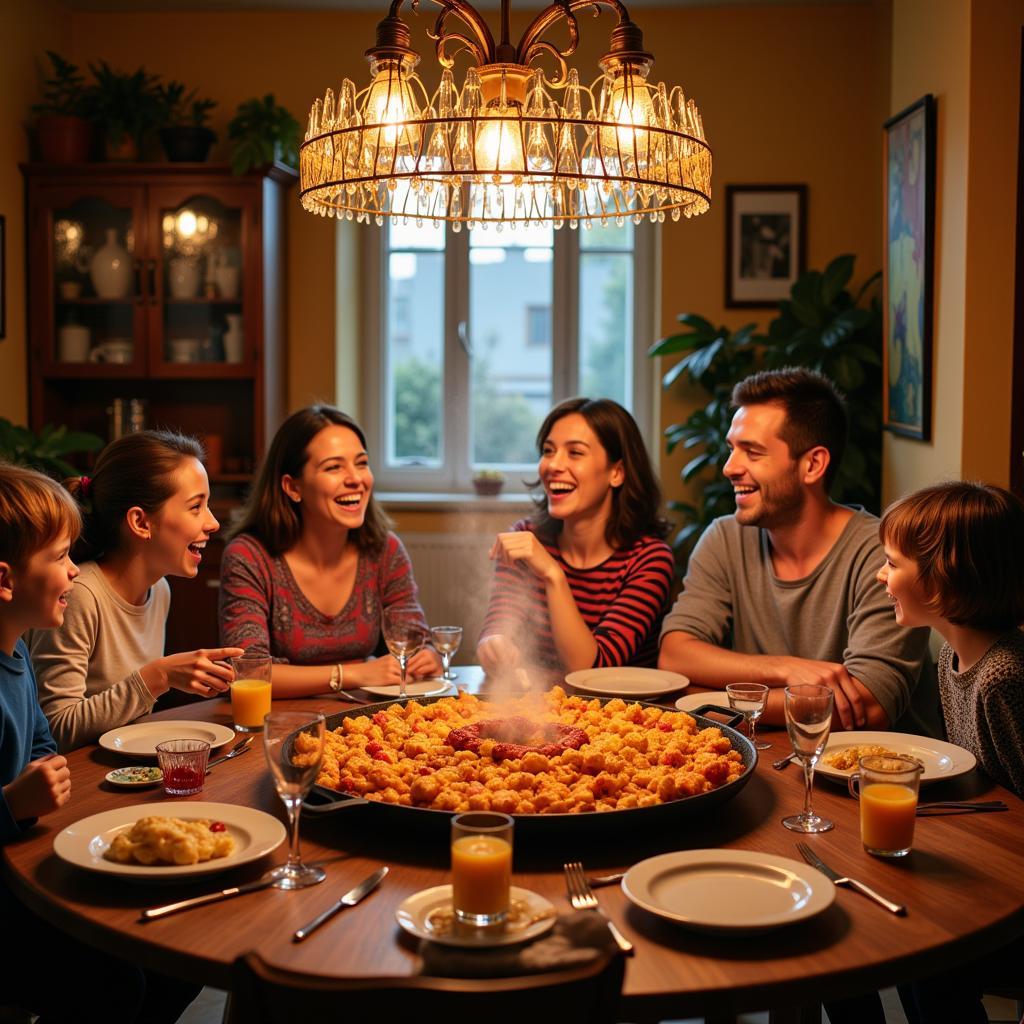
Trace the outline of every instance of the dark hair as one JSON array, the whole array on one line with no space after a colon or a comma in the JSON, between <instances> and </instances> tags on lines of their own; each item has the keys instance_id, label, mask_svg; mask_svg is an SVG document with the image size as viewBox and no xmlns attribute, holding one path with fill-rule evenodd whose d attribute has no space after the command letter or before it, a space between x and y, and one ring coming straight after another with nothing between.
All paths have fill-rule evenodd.
<instances>
[{"instance_id":1,"label":"dark hair","mask_svg":"<svg viewBox=\"0 0 1024 1024\"><path fill-rule=\"evenodd\" d=\"M1024 624L1024 502L1004 488L973 482L949 482L921 489L890 505L881 519L879 533L884 543L890 543L903 555L917 562L919 580L928 596L928 607L936 614L954 624L981 630L1003 631Z\"/></svg>"},{"instance_id":2,"label":"dark hair","mask_svg":"<svg viewBox=\"0 0 1024 1024\"><path fill-rule=\"evenodd\" d=\"M794 459L816 446L823 446L829 451L829 462L824 479L826 492L831 488L842 460L848 437L848 422L845 400L833 382L821 373L801 367L786 367L754 374L737 383L732 391L731 402L734 407L768 404L783 406L786 416L780 435Z\"/></svg>"},{"instance_id":3,"label":"dark hair","mask_svg":"<svg viewBox=\"0 0 1024 1024\"><path fill-rule=\"evenodd\" d=\"M661 516L662 494L638 426L629 412L613 400L578 397L563 401L549 412L537 434L536 443L540 454L555 423L566 416L577 413L583 417L604 449L610 464L622 462L625 477L621 486L613 490L611 514L606 529L606 540L615 548L627 548L644 536L666 537L671 525ZM531 518L538 535L552 541L562 529L562 523L549 514L545 495L536 498L536 509Z\"/></svg>"},{"instance_id":4,"label":"dark hair","mask_svg":"<svg viewBox=\"0 0 1024 1024\"><path fill-rule=\"evenodd\" d=\"M254 535L273 556L288 551L297 542L302 530L301 506L289 499L280 485L284 475L299 477L308 458L308 446L319 432L332 425L344 427L356 434L365 449L366 443L364 432L348 414L328 404L317 404L300 409L287 418L278 430L261 465L257 479L247 499L240 520L228 530L228 538L245 533ZM375 501L371 490L363 525L351 532L358 548L376 553L383 550L391 523Z\"/></svg>"},{"instance_id":5,"label":"dark hair","mask_svg":"<svg viewBox=\"0 0 1024 1024\"><path fill-rule=\"evenodd\" d=\"M83 508L83 530L72 556L78 561L100 558L117 550L122 540L122 526L128 511L137 505L148 514L155 513L175 492L174 476L185 459L194 458L201 461L204 455L202 444L195 438L168 430L145 430L125 435L109 444L101 451L91 476L65 479L65 486Z\"/></svg>"},{"instance_id":6,"label":"dark hair","mask_svg":"<svg viewBox=\"0 0 1024 1024\"><path fill-rule=\"evenodd\" d=\"M81 531L81 514L76 504L58 483L42 473L29 468L0 462L0 559L15 567L23 567L34 554L67 533L73 544Z\"/></svg>"}]
</instances>

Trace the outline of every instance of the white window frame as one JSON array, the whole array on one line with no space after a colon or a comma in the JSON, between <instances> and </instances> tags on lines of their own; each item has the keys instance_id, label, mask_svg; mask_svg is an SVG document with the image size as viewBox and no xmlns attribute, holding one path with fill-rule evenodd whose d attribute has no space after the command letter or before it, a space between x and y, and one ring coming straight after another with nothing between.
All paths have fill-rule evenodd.
<instances>
[{"instance_id":1,"label":"white window frame","mask_svg":"<svg viewBox=\"0 0 1024 1024\"><path fill-rule=\"evenodd\" d=\"M378 491L431 494L472 492L472 471L465 454L469 451L470 363L468 352L469 308L469 231L455 232L446 224L445 264L444 359L443 391L445 411L464 410L464 415L444 415L442 425L442 465L438 467L388 467L386 460L386 441L384 421L387 253L382 228L363 226L361 242L363 293L364 297L361 364L364 387L363 427L366 433ZM661 440L654 421L657 404L653 393L656 367L646 351L655 340L658 303L657 255L660 226L645 221L635 227L633 253L633 296L632 409L653 460L657 461ZM579 232L565 228L554 232L552 295L552 405L579 393ZM523 480L531 474L515 470L506 474L505 494L525 494Z\"/></svg>"}]
</instances>

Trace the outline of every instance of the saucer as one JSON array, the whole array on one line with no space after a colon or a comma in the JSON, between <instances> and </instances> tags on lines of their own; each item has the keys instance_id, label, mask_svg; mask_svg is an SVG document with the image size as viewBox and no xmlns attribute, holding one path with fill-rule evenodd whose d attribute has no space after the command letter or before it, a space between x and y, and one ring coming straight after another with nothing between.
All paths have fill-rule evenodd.
<instances>
[{"instance_id":1,"label":"saucer","mask_svg":"<svg viewBox=\"0 0 1024 1024\"><path fill-rule=\"evenodd\" d=\"M415 893L402 902L396 912L397 921L404 930L420 938L445 945L470 948L478 948L511 945L527 941L541 935L553 926L556 918L555 907L545 898L531 891L515 886L511 886L511 908L509 919L501 926L478 928L455 923L452 908L452 886L448 884L434 887Z\"/></svg>"},{"instance_id":2,"label":"saucer","mask_svg":"<svg viewBox=\"0 0 1024 1024\"><path fill-rule=\"evenodd\" d=\"M115 786L123 788L141 788L156 785L162 781L163 773L159 767L151 766L131 766L114 769L105 775L106 781Z\"/></svg>"}]
</instances>

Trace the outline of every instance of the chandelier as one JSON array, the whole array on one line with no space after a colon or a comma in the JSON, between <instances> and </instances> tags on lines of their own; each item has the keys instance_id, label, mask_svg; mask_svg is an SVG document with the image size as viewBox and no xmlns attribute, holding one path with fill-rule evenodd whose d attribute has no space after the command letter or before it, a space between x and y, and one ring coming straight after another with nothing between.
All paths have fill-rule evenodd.
<instances>
[{"instance_id":1,"label":"chandelier","mask_svg":"<svg viewBox=\"0 0 1024 1024\"><path fill-rule=\"evenodd\" d=\"M697 106L678 86L652 85L647 79L655 58L644 50L642 34L619 0L557 0L535 17L516 46L509 43L509 0L501 2L501 41L497 45L484 19L466 0L431 0L441 8L430 35L443 73L432 97L414 70L421 57L410 46L410 28L397 16L403 0L393 0L389 14L377 27L376 45L365 52L373 80L361 91L346 77L336 95L331 88L313 103L300 153L300 199L306 211L381 225L386 217L476 227L545 224L592 227L593 222L660 221L705 213L710 203L711 155ZM596 80L588 87L565 61L576 49L580 34L576 11L609 7L619 18ZM459 90L453 77L454 54L465 51L473 62ZM570 36L563 49L543 38L561 20ZM552 59L558 68L551 79L532 65L541 55Z\"/></svg>"}]
</instances>

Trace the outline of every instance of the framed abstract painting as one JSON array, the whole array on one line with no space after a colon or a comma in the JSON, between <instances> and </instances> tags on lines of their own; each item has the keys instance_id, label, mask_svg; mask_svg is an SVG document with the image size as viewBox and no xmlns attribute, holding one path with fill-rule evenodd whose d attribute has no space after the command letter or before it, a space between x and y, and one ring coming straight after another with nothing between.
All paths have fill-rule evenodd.
<instances>
[{"instance_id":1,"label":"framed abstract painting","mask_svg":"<svg viewBox=\"0 0 1024 1024\"><path fill-rule=\"evenodd\" d=\"M789 297L791 287L805 268L807 187L803 185L726 185L726 306L730 308L769 307Z\"/></svg>"},{"instance_id":2,"label":"framed abstract painting","mask_svg":"<svg viewBox=\"0 0 1024 1024\"><path fill-rule=\"evenodd\" d=\"M935 156L935 102L930 93L886 122L884 128L884 246L884 271L883 422L885 429L904 436L927 441L931 438Z\"/></svg>"}]
</instances>

